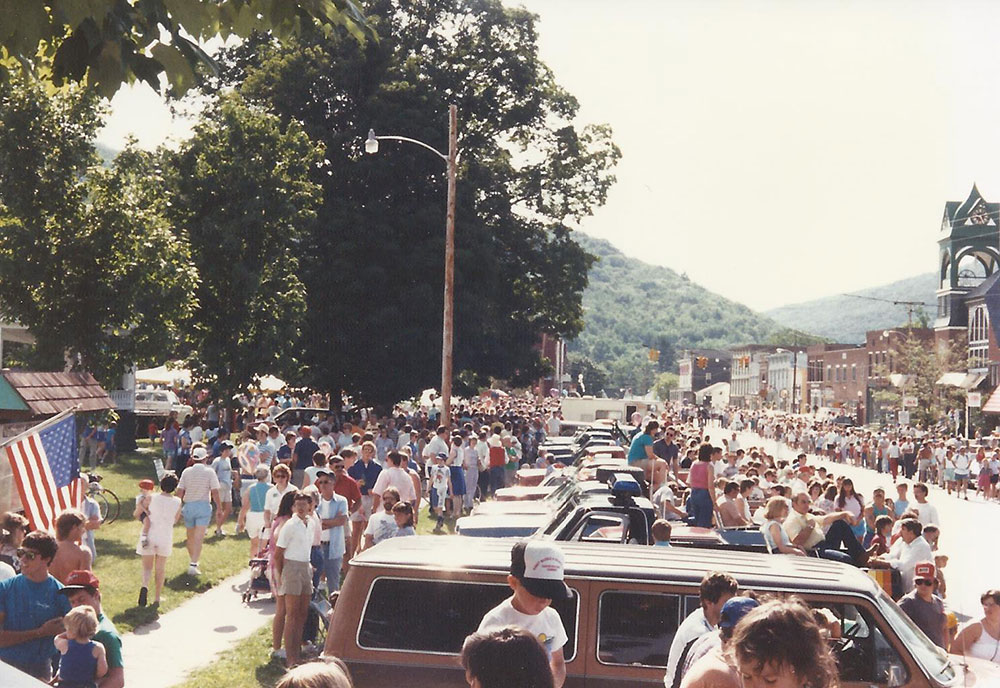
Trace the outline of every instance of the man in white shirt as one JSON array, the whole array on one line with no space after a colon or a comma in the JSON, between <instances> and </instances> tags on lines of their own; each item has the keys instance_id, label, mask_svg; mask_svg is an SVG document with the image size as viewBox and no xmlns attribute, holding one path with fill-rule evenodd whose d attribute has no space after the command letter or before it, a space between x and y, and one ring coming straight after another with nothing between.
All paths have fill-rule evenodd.
<instances>
[{"instance_id":1,"label":"man in white shirt","mask_svg":"<svg viewBox=\"0 0 1000 688\"><path fill-rule=\"evenodd\" d=\"M546 423L546 429L548 437L557 437L560 435L561 425L560 411L554 411L548 419Z\"/></svg>"},{"instance_id":2,"label":"man in white shirt","mask_svg":"<svg viewBox=\"0 0 1000 688\"><path fill-rule=\"evenodd\" d=\"M316 511L321 523L321 549L323 556L323 571L326 581L328 594L339 589L341 568L345 551L345 529L348 522L348 500L334 491L336 476L333 472L322 471L316 474L315 484L320 492L321 498Z\"/></svg>"},{"instance_id":3,"label":"man in white shirt","mask_svg":"<svg viewBox=\"0 0 1000 688\"><path fill-rule=\"evenodd\" d=\"M904 594L911 592L913 588L914 570L917 563L927 561L933 561L934 557L929 543L922 536L922 524L917 520L911 518L901 521L900 538L891 547L889 554L876 558L882 562L899 571Z\"/></svg>"},{"instance_id":4,"label":"man in white shirt","mask_svg":"<svg viewBox=\"0 0 1000 688\"><path fill-rule=\"evenodd\" d=\"M699 637L714 630L718 624L722 607L728 600L736 595L738 590L738 582L727 573L717 571L706 574L700 585L699 595L701 606L689 615L681 624L675 634L669 650L667 667L664 678L664 685L668 688L672 686L680 659L689 645Z\"/></svg>"},{"instance_id":5,"label":"man in white shirt","mask_svg":"<svg viewBox=\"0 0 1000 688\"><path fill-rule=\"evenodd\" d=\"M308 516L312 498L306 493L297 493L294 499L293 516L281 526L276 541L274 556L274 570L279 594L284 595L286 611L284 622L284 642L288 667L296 666L300 659L302 638L309 600L313 590L310 560L311 547L315 539L315 522Z\"/></svg>"},{"instance_id":6,"label":"man in white shirt","mask_svg":"<svg viewBox=\"0 0 1000 688\"><path fill-rule=\"evenodd\" d=\"M373 498L373 512L378 512L381 504L382 494L387 487L395 487L399 494L401 501L412 504L416 503L416 495L411 475L403 468L405 457L399 452L394 450L387 453L387 467L380 472L371 491Z\"/></svg>"},{"instance_id":7,"label":"man in white shirt","mask_svg":"<svg viewBox=\"0 0 1000 688\"><path fill-rule=\"evenodd\" d=\"M190 559L188 575L196 576L201 574L198 564L206 530L212 518L212 502L221 510L220 493L220 483L216 471L204 464L209 455L207 449L202 444L194 444L192 448L191 458L194 463L182 472L175 495L183 500L182 514L184 518L186 529L186 544Z\"/></svg>"},{"instance_id":8,"label":"man in white shirt","mask_svg":"<svg viewBox=\"0 0 1000 688\"><path fill-rule=\"evenodd\" d=\"M914 486L914 492L915 502L909 506L918 513L918 518L923 527L931 524L940 525L939 515L935 506L927 501L928 491L927 485L923 483L916 483Z\"/></svg>"},{"instance_id":9,"label":"man in white shirt","mask_svg":"<svg viewBox=\"0 0 1000 688\"><path fill-rule=\"evenodd\" d=\"M447 427L442 426L437 428L435 436L426 445L423 451L423 456L426 463L433 464L435 458L439 453L449 454L450 449L447 441L448 429Z\"/></svg>"}]
</instances>

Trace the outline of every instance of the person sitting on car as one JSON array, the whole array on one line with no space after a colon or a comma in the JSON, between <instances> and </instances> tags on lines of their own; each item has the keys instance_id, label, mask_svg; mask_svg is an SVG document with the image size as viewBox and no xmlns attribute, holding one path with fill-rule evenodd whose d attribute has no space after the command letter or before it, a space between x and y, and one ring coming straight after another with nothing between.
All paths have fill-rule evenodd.
<instances>
[{"instance_id":1,"label":"person sitting on car","mask_svg":"<svg viewBox=\"0 0 1000 688\"><path fill-rule=\"evenodd\" d=\"M851 515L848 511L833 512L819 517L813 516L809 511L811 500L807 492L797 492L792 499L792 510L784 523L784 528L793 545L801 547L808 553L815 553L825 559L863 566L867 563L869 556L855 536L847 522ZM824 526L828 530L824 536Z\"/></svg>"}]
</instances>

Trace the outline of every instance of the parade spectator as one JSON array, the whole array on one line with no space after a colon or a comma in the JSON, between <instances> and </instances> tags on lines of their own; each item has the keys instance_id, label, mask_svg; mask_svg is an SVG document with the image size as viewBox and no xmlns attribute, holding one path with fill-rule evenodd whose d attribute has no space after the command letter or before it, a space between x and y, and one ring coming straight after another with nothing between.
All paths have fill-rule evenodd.
<instances>
[{"instance_id":1,"label":"parade spectator","mask_svg":"<svg viewBox=\"0 0 1000 688\"><path fill-rule=\"evenodd\" d=\"M388 487L394 487L399 495L399 499L412 505L416 500L416 494L411 477L404 467L404 454L395 450L390 450L386 456L386 465L380 472L371 490L373 511L379 511L383 491Z\"/></svg>"},{"instance_id":2,"label":"parade spectator","mask_svg":"<svg viewBox=\"0 0 1000 688\"><path fill-rule=\"evenodd\" d=\"M763 514L764 522L760 529L769 553L791 554L805 557L805 551L801 547L794 545L784 527L782 522L789 516L789 501L781 496L773 496L765 503Z\"/></svg>"},{"instance_id":3,"label":"parade spectator","mask_svg":"<svg viewBox=\"0 0 1000 688\"><path fill-rule=\"evenodd\" d=\"M271 523L285 494L295 489L291 482L291 469L286 465L280 464L275 466L272 472L272 476L274 483L269 489L265 497L264 514L264 528L271 528Z\"/></svg>"},{"instance_id":4,"label":"parade spectator","mask_svg":"<svg viewBox=\"0 0 1000 688\"><path fill-rule=\"evenodd\" d=\"M951 644L950 652L957 655L970 656L986 660L1000 665L1000 589L990 589L983 593L980 598L983 609L983 616L979 619L970 622L961 629Z\"/></svg>"},{"instance_id":5,"label":"parade spectator","mask_svg":"<svg viewBox=\"0 0 1000 688\"><path fill-rule=\"evenodd\" d=\"M936 524L940 523L940 519L936 507L927 500L929 491L927 485L923 483L916 483L913 489L915 502L909 506L916 511L918 515L918 519L923 525Z\"/></svg>"},{"instance_id":6,"label":"parade spectator","mask_svg":"<svg viewBox=\"0 0 1000 688\"><path fill-rule=\"evenodd\" d=\"M836 501L836 510L849 513L845 519L859 543L863 541L866 528L864 517L865 506L863 497L855 492L853 482L850 478L845 477L841 482L840 489Z\"/></svg>"},{"instance_id":7,"label":"parade spectator","mask_svg":"<svg viewBox=\"0 0 1000 688\"><path fill-rule=\"evenodd\" d=\"M284 642L288 666L295 666L300 660L302 637L308 603L313 590L310 556L315 534L314 522L308 518L311 500L307 494L299 492L293 497L293 515L283 524L276 539L274 557L274 571L279 593L285 597Z\"/></svg>"},{"instance_id":8,"label":"parade spectator","mask_svg":"<svg viewBox=\"0 0 1000 688\"><path fill-rule=\"evenodd\" d=\"M136 551L142 558L142 583L139 594L138 606L145 607L148 600L148 585L155 568L154 606L159 606L165 577L166 563L173 549L173 527L180 519L182 504L181 500L173 494L179 482L174 472L166 472L160 480L160 493L150 499L147 519L148 527L145 538L140 537L140 541Z\"/></svg>"},{"instance_id":9,"label":"parade spectator","mask_svg":"<svg viewBox=\"0 0 1000 688\"><path fill-rule=\"evenodd\" d=\"M29 525L27 518L17 512L6 512L0 520L0 530L2 534L0 538L0 562L10 565L16 572L20 573L20 562L17 553L28 531Z\"/></svg>"},{"instance_id":10,"label":"parade spectator","mask_svg":"<svg viewBox=\"0 0 1000 688\"><path fill-rule=\"evenodd\" d=\"M794 600L776 600L764 604L748 613L736 627L730 645L744 688L836 688L838 681L837 666L830 648L812 614L806 606Z\"/></svg>"},{"instance_id":11,"label":"parade spectator","mask_svg":"<svg viewBox=\"0 0 1000 688\"><path fill-rule=\"evenodd\" d=\"M463 501L463 507L466 514L471 512L475 504L475 496L479 481L479 452L478 448L479 440L475 434L470 434L468 441L463 449L461 465L464 475L466 490Z\"/></svg>"},{"instance_id":12,"label":"parade spectator","mask_svg":"<svg viewBox=\"0 0 1000 688\"><path fill-rule=\"evenodd\" d=\"M320 500L315 511L321 522L322 575L325 579L328 593L338 590L340 586L340 574L346 547L345 532L348 522L348 500L334 491L334 472L318 472L314 484L319 491Z\"/></svg>"},{"instance_id":13,"label":"parade spectator","mask_svg":"<svg viewBox=\"0 0 1000 688\"><path fill-rule=\"evenodd\" d=\"M501 427L494 427L487 442L489 453L489 457L490 493L495 496L497 490L504 487L505 479L505 472L506 454L501 436Z\"/></svg>"},{"instance_id":14,"label":"parade spectator","mask_svg":"<svg viewBox=\"0 0 1000 688\"><path fill-rule=\"evenodd\" d=\"M97 614L92 607L84 605L72 608L64 618L65 631L54 638L54 644L60 655L58 679L60 685L71 686L95 686L95 680L104 676L108 670L108 663L104 646L92 640L98 629Z\"/></svg>"},{"instance_id":15,"label":"parade spectator","mask_svg":"<svg viewBox=\"0 0 1000 688\"><path fill-rule=\"evenodd\" d=\"M176 421L168 420L165 428L161 436L162 445L167 470L177 470L176 459L178 451L179 433L179 427Z\"/></svg>"},{"instance_id":16,"label":"parade spectator","mask_svg":"<svg viewBox=\"0 0 1000 688\"><path fill-rule=\"evenodd\" d=\"M108 666L107 673L97 681L97 688L123 688L125 681L121 638L113 622L103 613L99 579L90 571L75 571L70 574L66 585L58 591L67 598L72 607L88 606L96 612L98 624L93 640L103 646Z\"/></svg>"},{"instance_id":17,"label":"parade spectator","mask_svg":"<svg viewBox=\"0 0 1000 688\"><path fill-rule=\"evenodd\" d=\"M548 655L545 648L534 635L514 625L485 632L481 631L468 636L463 645L460 661L465 671L465 679L471 688L551 688L555 685Z\"/></svg>"},{"instance_id":18,"label":"parade spectator","mask_svg":"<svg viewBox=\"0 0 1000 688\"><path fill-rule=\"evenodd\" d=\"M364 540L364 545L363 549L367 549L384 540L394 536L397 528L392 510L400 500L399 491L394 487L387 487L383 492L383 498L380 503L382 508L371 516L363 534Z\"/></svg>"},{"instance_id":19,"label":"parade spectator","mask_svg":"<svg viewBox=\"0 0 1000 688\"><path fill-rule=\"evenodd\" d=\"M300 488L304 487L304 482L305 472L307 468L313 465L313 456L319 450L319 446L312 440L312 429L307 425L303 424L298 431L299 438L295 443L293 451L293 467L292 482L296 487Z\"/></svg>"},{"instance_id":20,"label":"parade spectator","mask_svg":"<svg viewBox=\"0 0 1000 688\"><path fill-rule=\"evenodd\" d=\"M85 518L82 512L74 509L70 509L61 513L56 520L56 531L57 551L49 567L49 574L63 583L70 572L74 570L91 568L91 554L89 550L79 544L85 531Z\"/></svg>"},{"instance_id":21,"label":"parade spectator","mask_svg":"<svg viewBox=\"0 0 1000 688\"><path fill-rule=\"evenodd\" d=\"M933 555L929 545L921 535L922 529L921 523L914 518L908 518L901 521L900 539L891 546L889 554L880 557L876 560L888 565L900 573L904 595L913 589L913 574L916 563L933 560Z\"/></svg>"},{"instance_id":22,"label":"parade spectator","mask_svg":"<svg viewBox=\"0 0 1000 688\"><path fill-rule=\"evenodd\" d=\"M863 567L869 558L848 524L853 515L846 511L833 512L817 518L809 513L810 500L808 494L801 492L792 496L792 509L783 524L784 529L794 546L802 548L806 553L816 552L820 557Z\"/></svg>"},{"instance_id":23,"label":"parade spectator","mask_svg":"<svg viewBox=\"0 0 1000 688\"><path fill-rule=\"evenodd\" d=\"M196 576L201 574L198 564L206 530L212 518L212 501L221 509L220 496L220 485L216 472L205 464L208 454L207 449L201 444L192 447L191 458L193 465L182 473L177 489L177 496L183 500L182 514L184 518L186 529L186 545L190 560L187 575Z\"/></svg>"},{"instance_id":24,"label":"parade spectator","mask_svg":"<svg viewBox=\"0 0 1000 688\"><path fill-rule=\"evenodd\" d=\"M392 514L395 522L396 530L392 537L412 536L416 534L414 524L414 509L412 505L406 502L399 501L392 507Z\"/></svg>"},{"instance_id":25,"label":"parade spectator","mask_svg":"<svg viewBox=\"0 0 1000 688\"><path fill-rule=\"evenodd\" d=\"M103 523L103 519L101 515L100 506L93 497L88 494L84 496L82 507L82 511L86 520L85 525L85 531L82 544L91 552L91 561L92 567L96 562L97 553L96 546L95 531L99 529Z\"/></svg>"},{"instance_id":26,"label":"parade spectator","mask_svg":"<svg viewBox=\"0 0 1000 688\"><path fill-rule=\"evenodd\" d=\"M256 482L248 486L238 518L237 531L245 529L250 539L250 558L259 557L259 545L262 532L264 528L264 512L267 495L272 486L267 482L270 471L268 467L262 464L257 466L255 473Z\"/></svg>"},{"instance_id":27,"label":"parade spectator","mask_svg":"<svg viewBox=\"0 0 1000 688\"><path fill-rule=\"evenodd\" d=\"M740 489L740 484L732 480L726 481L723 491L723 496L717 503L718 512L721 522L720 527L737 527L750 525L751 521L744 516L738 500Z\"/></svg>"},{"instance_id":28,"label":"parade spectator","mask_svg":"<svg viewBox=\"0 0 1000 688\"><path fill-rule=\"evenodd\" d=\"M309 662L289 669L275 684L275 688L353 688L353 683L346 665L340 660L334 657L325 656L321 661Z\"/></svg>"},{"instance_id":29,"label":"parade spectator","mask_svg":"<svg viewBox=\"0 0 1000 688\"><path fill-rule=\"evenodd\" d=\"M722 606L718 628L712 632L702 635L690 644L672 684L674 688L742 688L740 677L728 652L729 646L735 627L744 616L760 604L754 599L740 596L731 598Z\"/></svg>"},{"instance_id":30,"label":"parade spectator","mask_svg":"<svg viewBox=\"0 0 1000 688\"><path fill-rule=\"evenodd\" d=\"M46 532L36 531L26 535L17 551L17 556L20 562L20 573L12 578L0 582L0 660L42 681L51 679L52 661L54 654L53 637L63 631L63 616L71 609L66 597L59 594L62 584L49 573L49 566L56 554L57 544L54 538Z\"/></svg>"},{"instance_id":31,"label":"parade spectator","mask_svg":"<svg viewBox=\"0 0 1000 688\"><path fill-rule=\"evenodd\" d=\"M937 583L935 566L929 560L915 564L913 576L913 590L899 599L899 606L930 640L940 647L947 649L947 620L942 600L933 594Z\"/></svg>"},{"instance_id":32,"label":"parade spectator","mask_svg":"<svg viewBox=\"0 0 1000 688\"><path fill-rule=\"evenodd\" d=\"M356 543L352 538L353 516L355 512L361 508L362 498L360 489L356 481L347 474L345 456L349 456L353 461L353 452L348 449L343 449L340 454L332 457L329 465L334 475L333 487L335 492L345 498L348 503L348 516L350 525L344 528L345 546L344 564L345 568L356 548Z\"/></svg>"},{"instance_id":33,"label":"parade spectator","mask_svg":"<svg viewBox=\"0 0 1000 688\"><path fill-rule=\"evenodd\" d=\"M348 473L357 483L361 493L361 507L351 515L352 529L352 543L360 550L363 541L362 535L373 512L374 504L374 497L372 490L377 481L382 469L374 460L376 450L373 442L367 441L361 446L360 459L348 468Z\"/></svg>"},{"instance_id":34,"label":"parade spectator","mask_svg":"<svg viewBox=\"0 0 1000 688\"><path fill-rule=\"evenodd\" d=\"M885 492L883 488L879 487L873 490L872 495L872 502L866 506L864 514L866 529L865 539L863 543L866 547L870 546L871 542L877 531L876 524L876 520L881 516L890 516L891 521L892 508L885 498Z\"/></svg>"},{"instance_id":35,"label":"parade spectator","mask_svg":"<svg viewBox=\"0 0 1000 688\"><path fill-rule=\"evenodd\" d=\"M434 465L428 469L429 492L431 513L438 519L433 532L437 534L443 532L446 510L449 497L452 493L451 473L450 468L446 465L447 456L442 453L437 455Z\"/></svg>"},{"instance_id":36,"label":"parade spectator","mask_svg":"<svg viewBox=\"0 0 1000 688\"><path fill-rule=\"evenodd\" d=\"M275 612L272 624L272 658L284 660L286 656L286 651L282 646L286 616L285 596L279 587L275 569L275 554L277 537L285 523L293 516L293 506L298 490L293 486L281 496L270 529L269 541L266 550L268 554L267 572L272 592L275 598Z\"/></svg>"},{"instance_id":37,"label":"parade spectator","mask_svg":"<svg viewBox=\"0 0 1000 688\"><path fill-rule=\"evenodd\" d=\"M548 657L554 688L561 688L566 676L566 670L563 648L568 638L559 614L550 606L552 602L568 599L572 594L564 581L564 557L562 551L551 543L539 540L533 540L526 542L519 542L512 548L510 573L507 579L513 595L485 614L477 630L479 634L515 626L524 629L541 643Z\"/></svg>"},{"instance_id":38,"label":"parade spectator","mask_svg":"<svg viewBox=\"0 0 1000 688\"><path fill-rule=\"evenodd\" d=\"M219 507L216 513L215 521L216 521L215 535L220 537L226 535L223 529L223 525L231 514L233 501L234 479L239 474L233 469L232 460L232 454L233 446L231 442L225 441L219 447L220 454L213 460L211 467L216 474L219 484Z\"/></svg>"},{"instance_id":39,"label":"parade spectator","mask_svg":"<svg viewBox=\"0 0 1000 688\"><path fill-rule=\"evenodd\" d=\"M672 528L671 524L666 519L657 519L653 524L650 531L654 541L654 546L665 547L670 547L670 540Z\"/></svg>"},{"instance_id":40,"label":"parade spectator","mask_svg":"<svg viewBox=\"0 0 1000 688\"><path fill-rule=\"evenodd\" d=\"M714 469L711 464L713 449L710 444L703 444L698 451L698 460L691 465L688 479L688 483L691 491L686 506L688 515L693 525L706 528L711 527L714 519L714 501L711 492L715 479Z\"/></svg>"},{"instance_id":41,"label":"parade spectator","mask_svg":"<svg viewBox=\"0 0 1000 688\"><path fill-rule=\"evenodd\" d=\"M305 472L303 488L313 484L319 472L326 472L328 468L329 460L328 456L325 450L328 446L332 447L332 445L326 445L320 443L321 449L313 455L313 465L307 468Z\"/></svg>"},{"instance_id":42,"label":"parade spectator","mask_svg":"<svg viewBox=\"0 0 1000 688\"><path fill-rule=\"evenodd\" d=\"M671 685L681 658L692 642L703 635L712 632L720 621L722 608L727 601L736 596L738 589L738 582L726 572L708 572L701 581L699 591L700 607L688 615L678 628L670 645L665 676L665 685Z\"/></svg>"}]
</instances>

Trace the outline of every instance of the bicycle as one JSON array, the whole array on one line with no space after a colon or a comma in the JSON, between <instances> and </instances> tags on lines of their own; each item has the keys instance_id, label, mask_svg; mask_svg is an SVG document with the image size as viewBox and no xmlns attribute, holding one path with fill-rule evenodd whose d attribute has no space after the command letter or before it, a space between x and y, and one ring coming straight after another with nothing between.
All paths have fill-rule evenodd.
<instances>
[{"instance_id":1,"label":"bicycle","mask_svg":"<svg viewBox=\"0 0 1000 688\"><path fill-rule=\"evenodd\" d=\"M87 474L88 482L88 487L87 494L98 503L103 524L108 524L113 523L119 515L120 511L120 501L116 494L109 489L103 487L99 482L104 478L96 473Z\"/></svg>"}]
</instances>

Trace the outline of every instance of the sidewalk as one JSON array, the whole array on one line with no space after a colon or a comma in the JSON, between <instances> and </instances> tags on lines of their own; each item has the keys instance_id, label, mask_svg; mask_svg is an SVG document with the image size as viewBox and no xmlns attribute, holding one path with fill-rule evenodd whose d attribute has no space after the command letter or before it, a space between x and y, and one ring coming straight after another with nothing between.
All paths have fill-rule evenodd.
<instances>
[{"instance_id":1,"label":"sidewalk","mask_svg":"<svg viewBox=\"0 0 1000 688\"><path fill-rule=\"evenodd\" d=\"M216 587L190 600L151 623L139 627L123 637L123 653L127 682L137 684L140 677L143 688L169 688L183 681L190 672L211 663L217 655L248 636L270 621L274 610L274 604L270 597L262 597L246 606L242 602L242 593L249 578L249 569L220 582Z\"/></svg>"}]
</instances>

